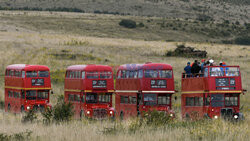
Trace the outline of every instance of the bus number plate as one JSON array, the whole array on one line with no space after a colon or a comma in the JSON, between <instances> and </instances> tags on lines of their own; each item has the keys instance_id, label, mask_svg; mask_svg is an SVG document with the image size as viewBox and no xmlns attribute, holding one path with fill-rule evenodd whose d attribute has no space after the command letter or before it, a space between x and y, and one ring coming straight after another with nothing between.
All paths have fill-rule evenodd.
<instances>
[{"instance_id":1,"label":"bus number plate","mask_svg":"<svg viewBox=\"0 0 250 141\"><path fill-rule=\"evenodd\" d=\"M93 88L106 88L106 83L107 85L106 80L93 80L92 83Z\"/></svg>"},{"instance_id":2,"label":"bus number plate","mask_svg":"<svg viewBox=\"0 0 250 141\"><path fill-rule=\"evenodd\" d=\"M166 88L166 80L151 80L151 88Z\"/></svg>"},{"instance_id":3,"label":"bus number plate","mask_svg":"<svg viewBox=\"0 0 250 141\"><path fill-rule=\"evenodd\" d=\"M43 86L44 84L44 79L34 79L30 80L32 81L32 86Z\"/></svg>"}]
</instances>

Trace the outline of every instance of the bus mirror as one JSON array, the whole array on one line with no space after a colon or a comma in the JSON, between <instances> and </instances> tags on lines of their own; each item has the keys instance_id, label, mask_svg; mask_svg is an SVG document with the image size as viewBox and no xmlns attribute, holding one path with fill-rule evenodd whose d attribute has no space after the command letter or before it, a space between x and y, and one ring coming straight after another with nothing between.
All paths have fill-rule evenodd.
<instances>
[{"instance_id":1,"label":"bus mirror","mask_svg":"<svg viewBox=\"0 0 250 141\"><path fill-rule=\"evenodd\" d=\"M51 90L51 94L54 94L53 90Z\"/></svg>"},{"instance_id":2,"label":"bus mirror","mask_svg":"<svg viewBox=\"0 0 250 141\"><path fill-rule=\"evenodd\" d=\"M177 96L174 97L175 101L177 100Z\"/></svg>"}]
</instances>

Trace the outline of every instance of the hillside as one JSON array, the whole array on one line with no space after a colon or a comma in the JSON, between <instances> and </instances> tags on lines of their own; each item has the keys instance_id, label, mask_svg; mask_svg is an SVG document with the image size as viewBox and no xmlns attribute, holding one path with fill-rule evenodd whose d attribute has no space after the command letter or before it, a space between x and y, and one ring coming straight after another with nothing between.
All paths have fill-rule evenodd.
<instances>
[{"instance_id":1,"label":"hillside","mask_svg":"<svg viewBox=\"0 0 250 141\"><path fill-rule=\"evenodd\" d=\"M238 21L243 24L244 23L250 23L250 0L0 0L0 9L14 9L37 10L48 10L71 11L93 13L105 13L125 15L150 16L164 17L169 18L196 19L202 16L209 17L210 20L220 21L227 20L234 22Z\"/></svg>"},{"instance_id":2,"label":"hillside","mask_svg":"<svg viewBox=\"0 0 250 141\"><path fill-rule=\"evenodd\" d=\"M189 29L195 25L206 26L216 31L216 24L208 24L207 22L181 21L156 17L116 16L110 15L77 13L55 12L13 11L0 11L0 79L0 102L3 107L4 95L4 73L7 65L21 63L46 65L51 69L52 85L54 93L50 98L53 106L57 103L57 98L64 93L64 83L65 70L69 65L80 64L104 64L112 66L116 66L127 63L132 63L159 62L171 64L174 68L175 88L180 92L175 94L179 99L173 101L173 108L176 113L176 119L172 120L167 124L160 126L141 125L139 119L132 119L120 122L111 122L107 120L98 121L86 120L72 120L66 123L60 123L44 124L42 116L38 114L38 118L32 123L22 123L21 120L23 115L7 113L1 110L0 119L0 140L19 140L38 141L36 140L60 141L64 140L71 141L93 140L114 141L136 141L140 140L144 141L159 140L185 140L187 141L200 140L226 141L231 140L248 140L250 136L250 92L250 53L250 46L217 44L209 42L209 43L194 42L199 41L213 40L195 32L173 30L177 22L186 23L185 28ZM165 56L166 53L175 49L177 44L183 44L194 47L195 49L206 50L208 54L208 58L213 58L217 63L221 60L225 61L228 65L239 65L241 68L243 87L249 91L246 94L241 96L240 102L241 106L241 110L245 115L246 119L241 122L237 122L233 123L225 120L207 120L195 122L189 121L183 121L180 117L180 108L181 102L180 97L181 75L183 69L187 62L196 59L200 60L202 58L168 57ZM142 22L146 26L138 28L130 29L119 26L119 22L124 18L128 19L132 19L138 23ZM158 23L162 23L164 20L166 24L172 24L173 27L162 28ZM180 35L182 42L175 42L165 41L179 37ZM241 29L245 31L245 27L238 25L237 29ZM189 39L193 39L192 42L184 42ZM229 27L222 27L223 31ZM215 38L212 39L215 41L220 41Z\"/></svg>"}]
</instances>

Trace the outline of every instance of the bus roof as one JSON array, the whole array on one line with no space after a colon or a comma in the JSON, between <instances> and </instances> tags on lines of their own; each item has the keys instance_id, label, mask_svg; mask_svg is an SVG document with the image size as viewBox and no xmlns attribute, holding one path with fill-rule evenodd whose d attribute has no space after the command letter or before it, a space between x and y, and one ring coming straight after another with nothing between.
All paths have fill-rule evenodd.
<instances>
[{"instance_id":1,"label":"bus roof","mask_svg":"<svg viewBox=\"0 0 250 141\"><path fill-rule=\"evenodd\" d=\"M142 69L147 70L160 70L164 69L168 70L172 70L172 66L168 64L162 63L146 63L144 64L126 64L119 66L118 70L119 69L134 70Z\"/></svg>"},{"instance_id":2,"label":"bus roof","mask_svg":"<svg viewBox=\"0 0 250 141\"><path fill-rule=\"evenodd\" d=\"M112 71L112 67L111 67L107 65L99 65L91 64L89 65L74 65L67 67L67 71L70 70L87 71Z\"/></svg>"},{"instance_id":3,"label":"bus roof","mask_svg":"<svg viewBox=\"0 0 250 141\"><path fill-rule=\"evenodd\" d=\"M29 71L40 71L38 70L43 71L49 71L49 68L47 66L41 65L35 65L21 64L12 64L14 65L10 65L5 68L8 69L20 70Z\"/></svg>"}]
</instances>

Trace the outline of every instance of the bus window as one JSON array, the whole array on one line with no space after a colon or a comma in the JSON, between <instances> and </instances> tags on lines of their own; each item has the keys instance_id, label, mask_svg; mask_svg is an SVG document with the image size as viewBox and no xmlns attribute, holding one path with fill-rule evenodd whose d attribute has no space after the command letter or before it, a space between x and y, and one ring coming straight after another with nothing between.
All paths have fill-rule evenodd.
<instances>
[{"instance_id":1,"label":"bus window","mask_svg":"<svg viewBox=\"0 0 250 141\"><path fill-rule=\"evenodd\" d=\"M25 94L23 90L21 92L21 98L24 99L25 99Z\"/></svg>"},{"instance_id":2,"label":"bus window","mask_svg":"<svg viewBox=\"0 0 250 141\"><path fill-rule=\"evenodd\" d=\"M78 95L74 95L74 99L76 102L80 102L81 98L80 100L80 95L76 94Z\"/></svg>"},{"instance_id":3,"label":"bus window","mask_svg":"<svg viewBox=\"0 0 250 141\"><path fill-rule=\"evenodd\" d=\"M108 94L102 94L98 96L99 101L98 99L98 101L102 103L109 103L110 101L110 95Z\"/></svg>"},{"instance_id":4,"label":"bus window","mask_svg":"<svg viewBox=\"0 0 250 141\"><path fill-rule=\"evenodd\" d=\"M26 77L37 77L37 72L35 71L27 71L26 73Z\"/></svg>"},{"instance_id":5,"label":"bus window","mask_svg":"<svg viewBox=\"0 0 250 141\"><path fill-rule=\"evenodd\" d=\"M162 78L172 78L172 71L170 70L159 70L159 77Z\"/></svg>"},{"instance_id":6,"label":"bus window","mask_svg":"<svg viewBox=\"0 0 250 141\"><path fill-rule=\"evenodd\" d=\"M13 91L8 91L8 95L9 97L13 97Z\"/></svg>"},{"instance_id":7,"label":"bus window","mask_svg":"<svg viewBox=\"0 0 250 141\"><path fill-rule=\"evenodd\" d=\"M22 78L25 78L25 71L22 71Z\"/></svg>"},{"instance_id":8,"label":"bus window","mask_svg":"<svg viewBox=\"0 0 250 141\"><path fill-rule=\"evenodd\" d=\"M128 69L126 72L126 78L129 78L130 71Z\"/></svg>"},{"instance_id":9,"label":"bus window","mask_svg":"<svg viewBox=\"0 0 250 141\"><path fill-rule=\"evenodd\" d=\"M121 73L121 78L126 78L126 70L122 70Z\"/></svg>"},{"instance_id":10,"label":"bus window","mask_svg":"<svg viewBox=\"0 0 250 141\"><path fill-rule=\"evenodd\" d=\"M157 103L157 95L155 94L144 94L144 104L147 105L156 105Z\"/></svg>"},{"instance_id":11,"label":"bus window","mask_svg":"<svg viewBox=\"0 0 250 141\"><path fill-rule=\"evenodd\" d=\"M98 72L86 72L86 77L89 79L97 79L98 77Z\"/></svg>"},{"instance_id":12,"label":"bus window","mask_svg":"<svg viewBox=\"0 0 250 141\"><path fill-rule=\"evenodd\" d=\"M110 72L100 72L100 78L104 79L108 79L112 78L112 73Z\"/></svg>"},{"instance_id":13,"label":"bus window","mask_svg":"<svg viewBox=\"0 0 250 141\"><path fill-rule=\"evenodd\" d=\"M134 71L130 71L129 74L129 78L134 78L135 71L134 73Z\"/></svg>"},{"instance_id":14,"label":"bus window","mask_svg":"<svg viewBox=\"0 0 250 141\"><path fill-rule=\"evenodd\" d=\"M26 99L29 100L35 100L36 98L36 91L34 90L29 90L31 91L26 91Z\"/></svg>"},{"instance_id":15,"label":"bus window","mask_svg":"<svg viewBox=\"0 0 250 141\"><path fill-rule=\"evenodd\" d=\"M10 70L10 76L14 76L14 71L12 70Z\"/></svg>"},{"instance_id":16,"label":"bus window","mask_svg":"<svg viewBox=\"0 0 250 141\"><path fill-rule=\"evenodd\" d=\"M223 71L224 73L223 68L222 69L219 67L213 67L211 68L210 69L210 76L222 76L224 75Z\"/></svg>"},{"instance_id":17,"label":"bus window","mask_svg":"<svg viewBox=\"0 0 250 141\"><path fill-rule=\"evenodd\" d=\"M70 101L74 101L74 95L72 94L68 94L68 100Z\"/></svg>"},{"instance_id":18,"label":"bus window","mask_svg":"<svg viewBox=\"0 0 250 141\"><path fill-rule=\"evenodd\" d=\"M119 70L117 74L117 78L120 79L122 75L121 74L121 70Z\"/></svg>"},{"instance_id":19,"label":"bus window","mask_svg":"<svg viewBox=\"0 0 250 141\"><path fill-rule=\"evenodd\" d=\"M168 95L158 95L158 104L161 105L165 105L168 104L166 105L170 104L170 96Z\"/></svg>"},{"instance_id":20,"label":"bus window","mask_svg":"<svg viewBox=\"0 0 250 141\"><path fill-rule=\"evenodd\" d=\"M139 70L138 77L139 78L143 78L143 70Z\"/></svg>"},{"instance_id":21,"label":"bus window","mask_svg":"<svg viewBox=\"0 0 250 141\"><path fill-rule=\"evenodd\" d=\"M20 77L21 73L20 71L14 71L15 77Z\"/></svg>"},{"instance_id":22,"label":"bus window","mask_svg":"<svg viewBox=\"0 0 250 141\"><path fill-rule=\"evenodd\" d=\"M194 106L194 97L186 97L186 106Z\"/></svg>"},{"instance_id":23,"label":"bus window","mask_svg":"<svg viewBox=\"0 0 250 141\"><path fill-rule=\"evenodd\" d=\"M85 94L83 94L82 97L82 101L84 104L85 100Z\"/></svg>"},{"instance_id":24,"label":"bus window","mask_svg":"<svg viewBox=\"0 0 250 141\"><path fill-rule=\"evenodd\" d=\"M145 75L144 73L145 77L146 78L157 78L158 74L158 71L154 70L146 70L144 71Z\"/></svg>"},{"instance_id":25,"label":"bus window","mask_svg":"<svg viewBox=\"0 0 250 141\"><path fill-rule=\"evenodd\" d=\"M48 97L48 95L49 91L38 91L37 94L37 98L40 99L47 99Z\"/></svg>"},{"instance_id":26,"label":"bus window","mask_svg":"<svg viewBox=\"0 0 250 141\"><path fill-rule=\"evenodd\" d=\"M235 94L231 95L233 94L229 95L230 94L226 95L225 96L225 106L238 106L238 95L233 95Z\"/></svg>"},{"instance_id":27,"label":"bus window","mask_svg":"<svg viewBox=\"0 0 250 141\"><path fill-rule=\"evenodd\" d=\"M38 71L38 77L49 77L49 72L47 71Z\"/></svg>"},{"instance_id":28,"label":"bus window","mask_svg":"<svg viewBox=\"0 0 250 141\"><path fill-rule=\"evenodd\" d=\"M208 77L208 68L205 68L204 73L204 77Z\"/></svg>"},{"instance_id":29,"label":"bus window","mask_svg":"<svg viewBox=\"0 0 250 141\"><path fill-rule=\"evenodd\" d=\"M224 95L222 94L212 94L211 97L211 103L212 107L223 107L224 105Z\"/></svg>"},{"instance_id":30,"label":"bus window","mask_svg":"<svg viewBox=\"0 0 250 141\"><path fill-rule=\"evenodd\" d=\"M209 106L210 104L210 96L209 95L206 97L204 97L204 104L205 106Z\"/></svg>"},{"instance_id":31,"label":"bus window","mask_svg":"<svg viewBox=\"0 0 250 141\"><path fill-rule=\"evenodd\" d=\"M81 78L84 79L85 79L85 71L82 71L82 75Z\"/></svg>"},{"instance_id":32,"label":"bus window","mask_svg":"<svg viewBox=\"0 0 250 141\"><path fill-rule=\"evenodd\" d=\"M97 94L93 93L89 94L87 94L86 97L86 103L97 103Z\"/></svg>"},{"instance_id":33,"label":"bus window","mask_svg":"<svg viewBox=\"0 0 250 141\"><path fill-rule=\"evenodd\" d=\"M227 67L225 68L226 76L239 76L239 68L235 67Z\"/></svg>"}]
</instances>

